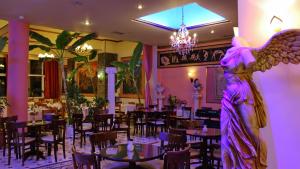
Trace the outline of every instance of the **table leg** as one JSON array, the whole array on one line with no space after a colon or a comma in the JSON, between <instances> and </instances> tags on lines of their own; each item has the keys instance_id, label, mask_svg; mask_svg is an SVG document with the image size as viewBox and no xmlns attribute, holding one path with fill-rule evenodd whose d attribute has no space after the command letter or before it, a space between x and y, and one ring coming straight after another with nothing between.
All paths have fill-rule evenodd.
<instances>
[{"instance_id":1,"label":"table leg","mask_svg":"<svg viewBox=\"0 0 300 169\"><path fill-rule=\"evenodd\" d=\"M132 169L136 169L136 163L134 162L129 162L129 168Z\"/></svg>"}]
</instances>

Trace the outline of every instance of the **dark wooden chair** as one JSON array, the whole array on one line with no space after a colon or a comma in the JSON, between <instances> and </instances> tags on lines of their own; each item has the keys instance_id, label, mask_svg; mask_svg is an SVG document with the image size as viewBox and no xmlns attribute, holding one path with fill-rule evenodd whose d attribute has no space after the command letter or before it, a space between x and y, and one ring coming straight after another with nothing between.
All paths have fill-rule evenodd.
<instances>
[{"instance_id":1,"label":"dark wooden chair","mask_svg":"<svg viewBox=\"0 0 300 169\"><path fill-rule=\"evenodd\" d=\"M113 131L122 132L126 132L127 134L127 138L129 141L130 137L130 121L131 115L129 111L127 114L123 116L123 118L114 119L116 120L113 123L113 129L112 129Z\"/></svg>"},{"instance_id":2,"label":"dark wooden chair","mask_svg":"<svg viewBox=\"0 0 300 169\"><path fill-rule=\"evenodd\" d=\"M91 132L93 129L92 130L92 125L88 126L90 125L84 125L83 122L83 114L79 113L75 113L77 114L73 114L73 125L72 123L73 127L73 144L74 146L75 142L76 135L80 135L80 147L82 147L82 146L83 140L85 144L86 142L86 134L87 132Z\"/></svg>"},{"instance_id":3,"label":"dark wooden chair","mask_svg":"<svg viewBox=\"0 0 300 169\"><path fill-rule=\"evenodd\" d=\"M18 118L17 116L10 116L8 117L4 117L0 118L0 129L2 133L1 137L0 139L2 140L3 156L5 156L6 150L7 146L8 148L7 142L8 144L7 139L8 139L7 130L7 124L10 122L16 122Z\"/></svg>"},{"instance_id":4,"label":"dark wooden chair","mask_svg":"<svg viewBox=\"0 0 300 169\"><path fill-rule=\"evenodd\" d=\"M113 131L109 131L107 132L103 132L95 133L90 136L91 148L92 146L91 153L94 154L98 154L95 156L99 157L97 159L97 165L100 169L101 164L100 164L102 159L100 155L101 148L102 149L108 147L108 146L116 144L117 134L117 132L116 131L112 132Z\"/></svg>"},{"instance_id":5,"label":"dark wooden chair","mask_svg":"<svg viewBox=\"0 0 300 169\"><path fill-rule=\"evenodd\" d=\"M192 119L192 107L182 107L182 116L189 119Z\"/></svg>"},{"instance_id":6,"label":"dark wooden chair","mask_svg":"<svg viewBox=\"0 0 300 169\"><path fill-rule=\"evenodd\" d=\"M25 150L29 149L36 148L36 142L35 138L29 137L27 137L27 133L25 132L27 128L27 123L25 122L9 122L7 123L8 143L8 165L10 165L11 161L11 148L9 147L14 147L17 151L17 159L20 158L22 159L22 164L24 167L25 157ZM30 146L29 148L25 146Z\"/></svg>"},{"instance_id":7,"label":"dark wooden chair","mask_svg":"<svg viewBox=\"0 0 300 169\"><path fill-rule=\"evenodd\" d=\"M220 169L221 163L221 148L219 144L214 144L209 146L210 150L210 157L212 166L215 166L215 160L217 163L217 169Z\"/></svg>"},{"instance_id":8,"label":"dark wooden chair","mask_svg":"<svg viewBox=\"0 0 300 169\"><path fill-rule=\"evenodd\" d=\"M94 114L93 123L93 130L94 132L103 131L108 131L112 130L113 124L113 114Z\"/></svg>"},{"instance_id":9,"label":"dark wooden chair","mask_svg":"<svg viewBox=\"0 0 300 169\"><path fill-rule=\"evenodd\" d=\"M144 135L144 131L146 124L145 113L141 111L133 111L135 112L131 112L133 113L134 127L134 134L139 134L139 131L141 135Z\"/></svg>"},{"instance_id":10,"label":"dark wooden chair","mask_svg":"<svg viewBox=\"0 0 300 169\"><path fill-rule=\"evenodd\" d=\"M165 156L164 161L164 169L190 169L190 147L186 147L185 149L178 151L168 151Z\"/></svg>"},{"instance_id":11,"label":"dark wooden chair","mask_svg":"<svg viewBox=\"0 0 300 169\"><path fill-rule=\"evenodd\" d=\"M154 112L150 112L146 113L146 129L148 134L152 135L156 135L158 127L159 129L160 127L160 131L167 131L169 127L169 122L170 116L169 111L165 111L161 112L156 111Z\"/></svg>"},{"instance_id":12,"label":"dark wooden chair","mask_svg":"<svg viewBox=\"0 0 300 169\"><path fill-rule=\"evenodd\" d=\"M100 169L97 165L96 156L93 154L88 154L76 151L75 146L72 147L72 151L73 163L74 169Z\"/></svg>"},{"instance_id":13,"label":"dark wooden chair","mask_svg":"<svg viewBox=\"0 0 300 169\"><path fill-rule=\"evenodd\" d=\"M56 161L57 163L57 157L58 145L61 145L63 149L63 154L64 158L66 158L65 147L65 141L66 125L66 121L64 120L53 120L51 126L52 134L50 135L45 136L41 137L41 139L45 144L48 150L48 155L51 155L51 149L53 144L54 150L55 163Z\"/></svg>"}]
</instances>

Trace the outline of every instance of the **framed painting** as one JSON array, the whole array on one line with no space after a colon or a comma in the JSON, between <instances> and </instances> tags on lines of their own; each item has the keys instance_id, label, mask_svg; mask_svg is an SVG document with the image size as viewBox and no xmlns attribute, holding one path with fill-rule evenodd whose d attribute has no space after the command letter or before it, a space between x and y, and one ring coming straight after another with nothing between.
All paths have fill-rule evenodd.
<instances>
[{"instance_id":1,"label":"framed painting","mask_svg":"<svg viewBox=\"0 0 300 169\"><path fill-rule=\"evenodd\" d=\"M78 70L77 76L77 80L78 86L80 90L84 95L89 95L87 96L94 95L97 93L97 64L98 66L97 61L93 61L95 62L90 62L89 65L85 66L84 66ZM77 62L76 67L79 66L80 63L78 63Z\"/></svg>"},{"instance_id":2,"label":"framed painting","mask_svg":"<svg viewBox=\"0 0 300 169\"><path fill-rule=\"evenodd\" d=\"M224 73L223 69L219 66L216 66L212 67L207 67L206 77L206 102L209 103L221 103L221 100L223 96L223 90L225 89L226 85L226 81L224 77Z\"/></svg>"},{"instance_id":3,"label":"framed painting","mask_svg":"<svg viewBox=\"0 0 300 169\"><path fill-rule=\"evenodd\" d=\"M123 82L123 83L120 90L120 95L121 97L130 98L138 98L134 85L133 81L128 81L130 82ZM145 78L144 72L143 69L143 65L140 72L141 73L138 79L137 78L137 83L140 94L140 97L143 98L144 96ZM122 60L121 61L125 63L128 63L130 59L130 57L124 57L120 59Z\"/></svg>"}]
</instances>

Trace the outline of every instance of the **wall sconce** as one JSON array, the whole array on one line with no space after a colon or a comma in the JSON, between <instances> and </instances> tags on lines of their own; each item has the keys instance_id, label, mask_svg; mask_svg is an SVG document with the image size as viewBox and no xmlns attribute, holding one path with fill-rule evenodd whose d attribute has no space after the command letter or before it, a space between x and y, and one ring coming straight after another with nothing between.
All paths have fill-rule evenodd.
<instances>
[{"instance_id":1,"label":"wall sconce","mask_svg":"<svg viewBox=\"0 0 300 169\"><path fill-rule=\"evenodd\" d=\"M188 73L188 77L190 78L191 84L194 80L194 77L193 79L194 75L194 72L190 71Z\"/></svg>"},{"instance_id":2,"label":"wall sconce","mask_svg":"<svg viewBox=\"0 0 300 169\"><path fill-rule=\"evenodd\" d=\"M280 18L274 15L270 21L270 26L271 24L272 29L274 32L278 32L282 30L283 22L284 21Z\"/></svg>"}]
</instances>

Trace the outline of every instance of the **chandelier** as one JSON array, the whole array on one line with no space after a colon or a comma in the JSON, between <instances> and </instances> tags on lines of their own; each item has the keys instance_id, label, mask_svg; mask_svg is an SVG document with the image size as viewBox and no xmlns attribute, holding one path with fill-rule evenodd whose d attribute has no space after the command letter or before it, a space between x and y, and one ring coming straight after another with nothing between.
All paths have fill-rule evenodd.
<instances>
[{"instance_id":1,"label":"chandelier","mask_svg":"<svg viewBox=\"0 0 300 169\"><path fill-rule=\"evenodd\" d=\"M90 53L93 48L92 46L86 43L82 44L84 45L78 46L76 47L75 50L78 54L85 55L91 54Z\"/></svg>"},{"instance_id":2,"label":"chandelier","mask_svg":"<svg viewBox=\"0 0 300 169\"><path fill-rule=\"evenodd\" d=\"M192 50L195 45L197 41L197 34L195 33L193 34L193 38L189 35L189 31L188 31L186 26L184 23L184 17L183 6L182 9L182 23L180 28L177 33L175 31L170 37L170 44L180 55L184 55L189 54L191 50Z\"/></svg>"},{"instance_id":3,"label":"chandelier","mask_svg":"<svg viewBox=\"0 0 300 169\"><path fill-rule=\"evenodd\" d=\"M51 59L55 57L53 54L43 53L45 54L40 53L38 56L38 58L44 59L47 58L51 58Z\"/></svg>"}]
</instances>

